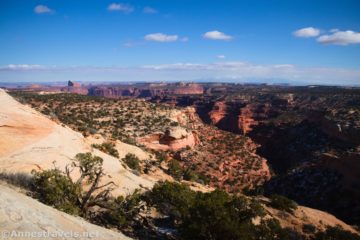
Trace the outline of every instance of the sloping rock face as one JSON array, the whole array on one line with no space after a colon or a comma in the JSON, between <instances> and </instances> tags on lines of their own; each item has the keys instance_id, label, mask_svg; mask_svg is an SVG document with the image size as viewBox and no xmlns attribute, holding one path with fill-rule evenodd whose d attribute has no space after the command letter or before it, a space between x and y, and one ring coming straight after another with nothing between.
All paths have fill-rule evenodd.
<instances>
[{"instance_id":1,"label":"sloping rock face","mask_svg":"<svg viewBox=\"0 0 360 240\"><path fill-rule=\"evenodd\" d=\"M192 148L196 145L197 139L194 133L188 131L183 128L179 127L175 127L167 130L163 133L154 133L138 139L138 142L142 144L151 149L157 150L168 151L168 150L172 151L176 151L188 147Z\"/></svg>"},{"instance_id":2,"label":"sloping rock face","mask_svg":"<svg viewBox=\"0 0 360 240\"><path fill-rule=\"evenodd\" d=\"M61 169L64 169L67 164L70 164L75 155L79 153L91 152L96 155L104 159L103 167L106 174L103 180L104 182L113 181L117 184L118 188L113 191L114 195L120 194L124 195L138 188L151 188L155 182L136 175L124 168L118 159L92 148L90 144L81 134L70 129L57 124L38 112L31 108L21 104L8 95L4 90L0 89L0 102L5 105L0 109L0 171L5 171L15 173L19 172L28 174L34 169L49 169L54 167L53 162Z\"/></svg>"},{"instance_id":3,"label":"sloping rock face","mask_svg":"<svg viewBox=\"0 0 360 240\"><path fill-rule=\"evenodd\" d=\"M130 239L121 233L109 230L92 224L78 217L72 216L43 204L8 187L0 184L0 223L1 233L4 234L2 239L31 239L31 237L21 237L21 234L25 234L26 232L35 234L39 233L54 234L51 239L108 239L121 240ZM45 234L43 237L39 236L33 239L50 239Z\"/></svg>"}]
</instances>

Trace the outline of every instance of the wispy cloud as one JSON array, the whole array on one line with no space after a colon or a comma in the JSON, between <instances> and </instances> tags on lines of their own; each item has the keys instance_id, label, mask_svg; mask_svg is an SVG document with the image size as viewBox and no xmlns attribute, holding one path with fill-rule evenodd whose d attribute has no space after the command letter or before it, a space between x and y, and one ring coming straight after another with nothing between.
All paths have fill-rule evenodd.
<instances>
[{"instance_id":1,"label":"wispy cloud","mask_svg":"<svg viewBox=\"0 0 360 240\"><path fill-rule=\"evenodd\" d=\"M50 9L48 6L42 5L38 5L34 8L34 12L37 14L44 14L49 13L47 14L51 13L54 13L54 10Z\"/></svg>"},{"instance_id":2,"label":"wispy cloud","mask_svg":"<svg viewBox=\"0 0 360 240\"><path fill-rule=\"evenodd\" d=\"M0 67L0 70L3 71L18 71L35 70L46 69L47 67L40 65L22 64L11 64L4 66Z\"/></svg>"},{"instance_id":3,"label":"wispy cloud","mask_svg":"<svg viewBox=\"0 0 360 240\"><path fill-rule=\"evenodd\" d=\"M129 40L125 42L121 45L126 48L130 48L140 46L145 44L145 42L143 41L137 41Z\"/></svg>"},{"instance_id":4,"label":"wispy cloud","mask_svg":"<svg viewBox=\"0 0 360 240\"><path fill-rule=\"evenodd\" d=\"M225 34L225 33L215 30L214 31L210 31L203 34L203 38L207 39L216 40L232 40L233 38L232 36L228 35Z\"/></svg>"},{"instance_id":5,"label":"wispy cloud","mask_svg":"<svg viewBox=\"0 0 360 240\"><path fill-rule=\"evenodd\" d=\"M360 33L349 30L345 31L341 31L337 29L333 29L331 32L332 34L320 36L317 40L319 43L326 44L330 44L341 45L345 46L351 44L360 44Z\"/></svg>"},{"instance_id":6,"label":"wispy cloud","mask_svg":"<svg viewBox=\"0 0 360 240\"><path fill-rule=\"evenodd\" d=\"M279 82L277 81L299 84L328 84L332 85L336 83L340 85L360 85L360 69L328 68L306 68L297 66L290 64L254 64L247 62L238 62L240 61L228 62L225 61L206 64L198 63L183 63L152 65L133 67L102 67L80 66L66 67L46 66L26 64L17 65L11 64L6 66L0 67L0 82L5 80L22 81L37 81L40 79L51 79L55 81L65 81L69 79L77 79L81 81L102 81L105 79L108 81L194 81L199 80L220 81L249 82L253 81L269 83Z\"/></svg>"},{"instance_id":7,"label":"wispy cloud","mask_svg":"<svg viewBox=\"0 0 360 240\"><path fill-rule=\"evenodd\" d=\"M295 31L293 33L294 36L299 37L305 38L316 37L320 35L320 30L316 28L310 27L305 27L307 28L303 28Z\"/></svg>"},{"instance_id":8,"label":"wispy cloud","mask_svg":"<svg viewBox=\"0 0 360 240\"><path fill-rule=\"evenodd\" d=\"M108 11L119 11L125 13L130 13L134 11L134 9L131 5L127 4L119 3L112 3L107 7Z\"/></svg>"},{"instance_id":9,"label":"wispy cloud","mask_svg":"<svg viewBox=\"0 0 360 240\"><path fill-rule=\"evenodd\" d=\"M220 59L225 59L227 57L224 55L218 55L217 58Z\"/></svg>"},{"instance_id":10,"label":"wispy cloud","mask_svg":"<svg viewBox=\"0 0 360 240\"><path fill-rule=\"evenodd\" d=\"M158 10L155 9L151 7L146 6L148 7L144 7L143 9L143 13L148 14L154 14L158 13Z\"/></svg>"},{"instance_id":11,"label":"wispy cloud","mask_svg":"<svg viewBox=\"0 0 360 240\"><path fill-rule=\"evenodd\" d=\"M218 80L220 81L232 79L234 81L247 81L253 79L258 79L264 82L268 82L276 79L285 81L289 83L293 82L307 84L332 84L336 82L343 85L359 85L360 74L360 70L356 69L326 68L306 68L295 66L291 64L279 64L269 65L253 64L245 62L217 62L219 63L205 64L183 63L144 66L143 68L152 70L168 74L172 73L179 78L191 76L193 78L187 80L206 79Z\"/></svg>"},{"instance_id":12,"label":"wispy cloud","mask_svg":"<svg viewBox=\"0 0 360 240\"><path fill-rule=\"evenodd\" d=\"M169 35L161 33L151 33L153 34L148 34L143 38L147 41L165 42L173 42L178 40L178 35Z\"/></svg>"}]
</instances>

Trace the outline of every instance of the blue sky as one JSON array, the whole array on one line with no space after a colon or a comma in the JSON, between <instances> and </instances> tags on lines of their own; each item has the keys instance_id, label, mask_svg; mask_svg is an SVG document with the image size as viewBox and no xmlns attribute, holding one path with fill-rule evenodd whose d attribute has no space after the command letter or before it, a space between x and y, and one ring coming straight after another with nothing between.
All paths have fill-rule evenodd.
<instances>
[{"instance_id":1,"label":"blue sky","mask_svg":"<svg viewBox=\"0 0 360 240\"><path fill-rule=\"evenodd\" d=\"M360 84L360 1L356 0L272 0L224 0L220 1L182 0L139 0L135 1L75 0L0 0L0 81L64 81L68 79L83 81L173 81L180 80L259 81L267 82L278 81L286 81L292 83L302 82L306 84Z\"/></svg>"}]
</instances>

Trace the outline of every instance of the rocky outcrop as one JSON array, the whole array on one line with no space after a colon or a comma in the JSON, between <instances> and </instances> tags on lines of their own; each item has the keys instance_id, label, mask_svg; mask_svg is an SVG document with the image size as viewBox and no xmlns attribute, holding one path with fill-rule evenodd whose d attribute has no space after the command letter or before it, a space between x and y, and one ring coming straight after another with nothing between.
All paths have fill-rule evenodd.
<instances>
[{"instance_id":1,"label":"rocky outcrop","mask_svg":"<svg viewBox=\"0 0 360 240\"><path fill-rule=\"evenodd\" d=\"M73 82L69 80L68 83L68 87L81 87L81 84L76 82Z\"/></svg>"},{"instance_id":2,"label":"rocky outcrop","mask_svg":"<svg viewBox=\"0 0 360 240\"><path fill-rule=\"evenodd\" d=\"M142 144L151 149L158 150L166 151L170 150L171 151L176 151L188 147L194 147L199 140L193 132L190 132L183 128L179 127L175 127L165 131L164 133L156 133L150 134L144 137L138 138L138 143Z\"/></svg>"},{"instance_id":3,"label":"rocky outcrop","mask_svg":"<svg viewBox=\"0 0 360 240\"><path fill-rule=\"evenodd\" d=\"M194 83L180 83L176 86L175 87L173 91L173 94L178 95L190 95L195 94L195 95L199 94L203 94L204 90L202 85Z\"/></svg>"},{"instance_id":4,"label":"rocky outcrop","mask_svg":"<svg viewBox=\"0 0 360 240\"><path fill-rule=\"evenodd\" d=\"M88 94L88 90L87 87L84 87L79 83L71 81L68 81L67 87L61 88L61 90L62 92L73 93L77 94L86 95Z\"/></svg>"}]
</instances>

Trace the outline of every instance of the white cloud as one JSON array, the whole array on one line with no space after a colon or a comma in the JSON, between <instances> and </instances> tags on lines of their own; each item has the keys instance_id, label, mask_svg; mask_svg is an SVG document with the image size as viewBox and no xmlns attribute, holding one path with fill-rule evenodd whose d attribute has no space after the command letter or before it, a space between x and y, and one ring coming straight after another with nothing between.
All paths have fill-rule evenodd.
<instances>
[{"instance_id":1,"label":"white cloud","mask_svg":"<svg viewBox=\"0 0 360 240\"><path fill-rule=\"evenodd\" d=\"M225 59L227 57L224 55L218 55L217 58L220 59Z\"/></svg>"},{"instance_id":2,"label":"white cloud","mask_svg":"<svg viewBox=\"0 0 360 240\"><path fill-rule=\"evenodd\" d=\"M233 37L225 34L225 33L215 30L214 31L210 31L205 33L204 35L203 33L203 38L214 40L229 40L233 39Z\"/></svg>"},{"instance_id":3,"label":"white cloud","mask_svg":"<svg viewBox=\"0 0 360 240\"><path fill-rule=\"evenodd\" d=\"M305 38L316 37L320 34L320 30L316 28L310 27L306 27L308 28L303 28L298 30L294 32L293 33L294 36L299 37Z\"/></svg>"},{"instance_id":4,"label":"white cloud","mask_svg":"<svg viewBox=\"0 0 360 240\"><path fill-rule=\"evenodd\" d=\"M150 14L155 14L159 12L155 9L151 7L144 7L143 9L143 13Z\"/></svg>"},{"instance_id":5,"label":"white cloud","mask_svg":"<svg viewBox=\"0 0 360 240\"><path fill-rule=\"evenodd\" d=\"M110 11L120 11L126 13L130 13L134 11L134 9L131 5L120 3L113 3L109 5L107 9Z\"/></svg>"},{"instance_id":6,"label":"white cloud","mask_svg":"<svg viewBox=\"0 0 360 240\"><path fill-rule=\"evenodd\" d=\"M44 5L38 5L34 8L34 12L38 14L53 13L54 11L48 7Z\"/></svg>"},{"instance_id":7,"label":"white cloud","mask_svg":"<svg viewBox=\"0 0 360 240\"><path fill-rule=\"evenodd\" d=\"M343 45L343 46L351 44L360 44L360 33L349 30L345 31L341 31L334 29L331 31L332 33L333 34L320 36L317 40L318 42L324 44L328 44Z\"/></svg>"},{"instance_id":8,"label":"white cloud","mask_svg":"<svg viewBox=\"0 0 360 240\"><path fill-rule=\"evenodd\" d=\"M148 41L165 42L170 42L177 41L178 39L178 35L168 35L161 33L152 33L154 34L149 34L144 37L144 39Z\"/></svg>"}]
</instances>

